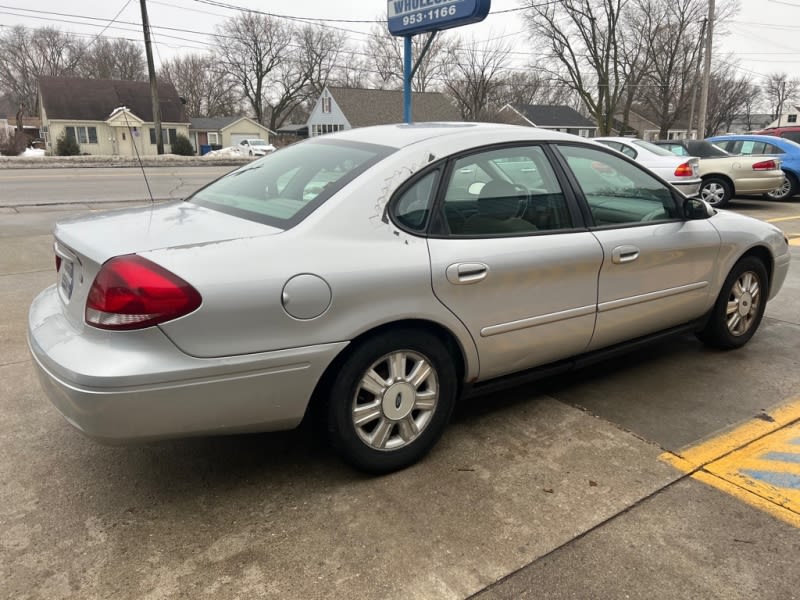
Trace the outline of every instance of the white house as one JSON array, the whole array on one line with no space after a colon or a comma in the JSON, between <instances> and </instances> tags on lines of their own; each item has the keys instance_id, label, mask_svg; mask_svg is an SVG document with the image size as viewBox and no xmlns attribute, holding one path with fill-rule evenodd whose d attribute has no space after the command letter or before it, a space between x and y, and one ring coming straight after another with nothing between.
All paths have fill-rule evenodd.
<instances>
[{"instance_id":1,"label":"white house","mask_svg":"<svg viewBox=\"0 0 800 600\"><path fill-rule=\"evenodd\" d=\"M259 138L269 142L270 129L248 117L232 116L230 117L206 118L195 117L190 119L190 139L196 151L200 150L201 146L209 145L225 147L235 146L245 139L254 139Z\"/></svg>"},{"instance_id":2,"label":"white house","mask_svg":"<svg viewBox=\"0 0 800 600\"><path fill-rule=\"evenodd\" d=\"M39 84L42 130L48 150L54 150L58 139L63 135L75 138L82 153L97 155L144 156L157 154L156 139L149 82L143 81L103 80L62 77L40 77ZM189 120L186 116L183 104L173 86L163 81L158 87L162 129L165 152L171 152L170 143L179 134L189 136Z\"/></svg>"},{"instance_id":3,"label":"white house","mask_svg":"<svg viewBox=\"0 0 800 600\"><path fill-rule=\"evenodd\" d=\"M403 92L399 90L386 90L336 87L328 86L323 90L314 107L307 122L309 138L342 130L375 125L398 123L403 121ZM413 121L421 122L461 121L459 112L446 96L438 92L416 92L412 94Z\"/></svg>"}]
</instances>

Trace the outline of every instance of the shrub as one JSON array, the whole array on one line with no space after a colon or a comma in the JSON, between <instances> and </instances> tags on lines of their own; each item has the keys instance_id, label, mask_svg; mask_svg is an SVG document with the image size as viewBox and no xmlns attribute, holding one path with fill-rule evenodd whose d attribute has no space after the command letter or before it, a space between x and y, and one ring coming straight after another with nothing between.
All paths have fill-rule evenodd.
<instances>
[{"instance_id":1,"label":"shrub","mask_svg":"<svg viewBox=\"0 0 800 600\"><path fill-rule=\"evenodd\" d=\"M189 138L181 134L177 134L171 144L171 152L174 154L184 156L193 156L195 153Z\"/></svg>"},{"instance_id":2,"label":"shrub","mask_svg":"<svg viewBox=\"0 0 800 600\"><path fill-rule=\"evenodd\" d=\"M76 156L80 154L80 148L75 138L71 136L67 136L65 131L58 139L56 145L56 154L59 156Z\"/></svg>"}]
</instances>

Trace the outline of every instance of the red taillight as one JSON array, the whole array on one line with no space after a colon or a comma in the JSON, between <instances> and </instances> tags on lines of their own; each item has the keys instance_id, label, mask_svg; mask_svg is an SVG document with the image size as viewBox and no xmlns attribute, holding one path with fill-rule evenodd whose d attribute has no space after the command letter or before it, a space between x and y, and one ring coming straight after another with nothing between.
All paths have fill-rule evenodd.
<instances>
[{"instance_id":1,"label":"red taillight","mask_svg":"<svg viewBox=\"0 0 800 600\"><path fill-rule=\"evenodd\" d=\"M764 161L758 162L752 165L752 169L756 171L774 170L778 168L776 162L773 160L766 160Z\"/></svg>"},{"instance_id":2,"label":"red taillight","mask_svg":"<svg viewBox=\"0 0 800 600\"><path fill-rule=\"evenodd\" d=\"M96 277L89 292L85 312L86 323L99 328L118 330L140 329L180 317L197 309L201 303L201 296L195 289L181 278L152 262L136 255L127 255L114 258L105 263Z\"/></svg>"},{"instance_id":3,"label":"red taillight","mask_svg":"<svg viewBox=\"0 0 800 600\"><path fill-rule=\"evenodd\" d=\"M675 170L674 175L681 177L689 177L694 176L694 171L690 163L686 162L678 166Z\"/></svg>"}]
</instances>

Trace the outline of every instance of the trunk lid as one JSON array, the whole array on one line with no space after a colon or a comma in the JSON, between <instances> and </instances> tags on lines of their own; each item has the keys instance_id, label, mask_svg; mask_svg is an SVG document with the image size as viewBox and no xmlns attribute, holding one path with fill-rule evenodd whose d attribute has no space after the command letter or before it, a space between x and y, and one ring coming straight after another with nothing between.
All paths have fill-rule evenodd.
<instances>
[{"instance_id":1,"label":"trunk lid","mask_svg":"<svg viewBox=\"0 0 800 600\"><path fill-rule=\"evenodd\" d=\"M54 230L54 250L59 264L57 276L58 292L65 307L65 313L78 327L84 324L84 312L89 289L102 265L112 257L161 249L222 242L228 240L276 234L283 230L184 202L177 202L149 207L105 212L58 222Z\"/></svg>"}]
</instances>

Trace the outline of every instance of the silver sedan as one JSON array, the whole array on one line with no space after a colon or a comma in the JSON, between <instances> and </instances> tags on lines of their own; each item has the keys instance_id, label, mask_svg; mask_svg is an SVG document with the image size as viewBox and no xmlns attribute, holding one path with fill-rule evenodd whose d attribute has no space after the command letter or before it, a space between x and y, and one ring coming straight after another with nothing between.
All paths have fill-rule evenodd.
<instances>
[{"instance_id":1,"label":"silver sedan","mask_svg":"<svg viewBox=\"0 0 800 600\"><path fill-rule=\"evenodd\" d=\"M91 437L111 442L293 428L312 412L322 417L333 447L352 465L371 472L388 472L418 461L440 438L458 397L538 375L571 369L668 334L695 333L711 347L740 348L757 330L767 302L781 289L789 266L788 242L775 226L708 207L702 200L687 197L633 161L592 141L539 129L499 125L451 123L385 126L341 132L290 146L230 173L181 202L98 214L59 223L53 232L58 278L33 301L29 316L29 343L46 393L68 422Z\"/></svg>"}]
</instances>

